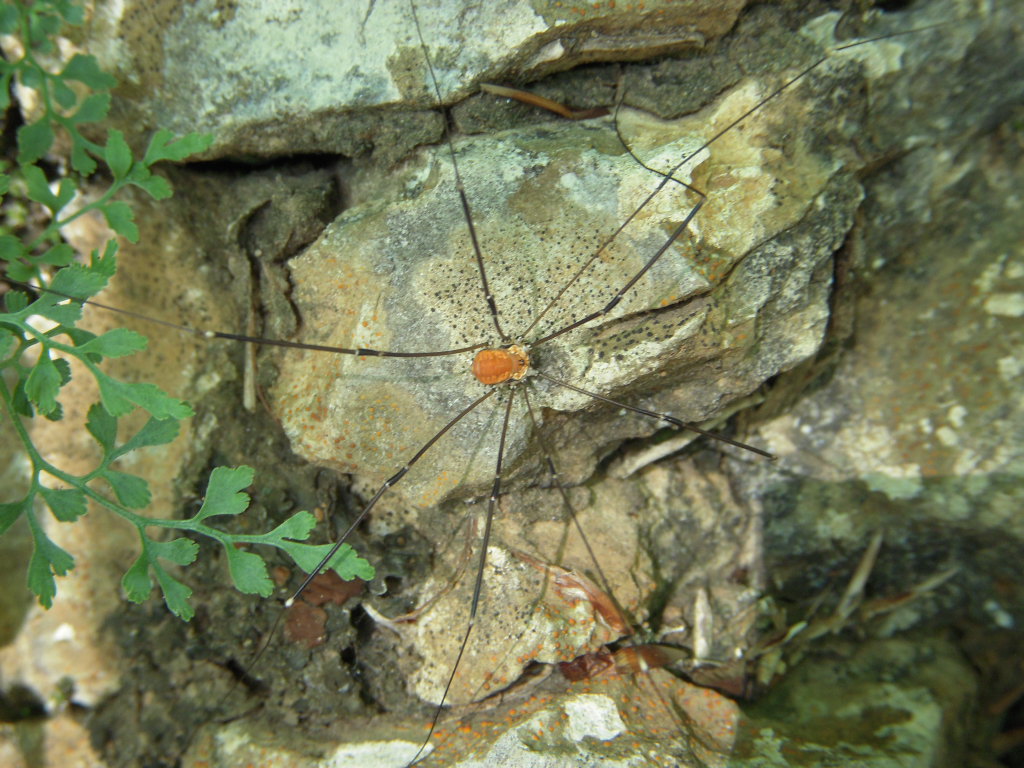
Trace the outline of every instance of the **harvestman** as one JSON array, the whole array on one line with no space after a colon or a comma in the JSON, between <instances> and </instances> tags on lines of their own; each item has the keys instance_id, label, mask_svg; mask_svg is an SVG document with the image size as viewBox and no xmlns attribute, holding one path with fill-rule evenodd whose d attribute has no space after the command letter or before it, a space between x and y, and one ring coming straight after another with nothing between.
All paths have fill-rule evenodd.
<instances>
[{"instance_id":1,"label":"harvestman","mask_svg":"<svg viewBox=\"0 0 1024 768\"><path fill-rule=\"evenodd\" d=\"M477 266L490 309L490 314L500 345L485 350L481 343L464 348L439 352L389 352L360 348L344 349L291 342L256 339L242 335L215 332L210 334L215 337L270 345L331 352L356 356L421 357L434 357L460 353L475 352L477 356L473 371L483 384L495 385L525 373L526 365L517 361L522 355L514 348L511 362L504 348L514 342L501 325L499 311L488 290L486 272L486 253L477 248L475 252ZM564 334L593 321L611 311L620 300L690 225L703 203L703 194L694 190L700 197L699 202L691 208L676 230L669 237L662 248L650 256L645 266L602 306L568 325L542 333L528 344L525 354ZM475 613L480 595L481 576L494 508L500 492L503 448L512 406L519 392L518 385L511 385L516 388L507 396L501 428L494 483L489 498L479 553L479 563L470 612ZM491 398L496 390L492 388L470 404L412 456L410 461L385 482L338 542L339 546L391 485L400 482L410 467L445 434L477 406ZM667 422L675 426L707 434L698 428L685 424L667 415L654 413L610 400L597 393L583 390L540 371L534 373L549 382ZM715 141L774 96L772 94L738 117L705 144ZM472 201L462 197L461 203L467 215L466 220L473 240L473 220L469 212ZM671 179L672 169L662 179L651 194L652 198L667 185L679 183ZM823 57L784 85L779 91L787 88L808 72L821 64ZM726 442L766 455L765 451L723 437L713 436ZM541 320L542 312L521 335L527 338ZM567 290L589 266L588 261L565 286ZM465 631L461 643L464 650L471 636L472 624ZM448 138L454 171L458 175L456 153ZM459 658L453 662L449 686L459 666ZM631 217L621 224L624 229L632 221ZM521 396L528 402L528 395L523 387ZM301 593L308 583L308 579L296 593ZM635 213L643 211L643 205ZM495 374L495 368L503 370Z\"/></svg>"},{"instance_id":2,"label":"harvestman","mask_svg":"<svg viewBox=\"0 0 1024 768\"><path fill-rule=\"evenodd\" d=\"M470 209L472 202L465 194L459 174L456 154L449 138L449 148L458 191L473 245L477 268L499 345L480 349L481 345L438 352L392 352L366 348L341 349L324 346L305 346L288 342L268 342L234 334L214 334L218 337L369 357L434 357L476 352L473 372L481 383L492 386L509 382L511 388L504 407L493 483L486 512L470 612L470 623L462 637L460 650L441 698L443 703L472 634L472 623L480 598L481 582L495 505L500 494L503 451L513 402L520 392L528 405L530 395L517 384L530 370L528 359L529 353L550 341L598 319L611 312L618 303L684 232L703 205L703 194L691 189L700 197L676 229L638 271L602 306L570 323L542 333L527 344L520 346L515 341L530 336L548 311L543 309L525 331L513 338L502 325L499 309L489 289L485 254L478 243ZM495 389L490 389L469 404L413 454L410 460L382 484L358 517L338 541L339 547L390 487L401 482L411 467L464 417L493 396ZM533 368L533 374L551 383L641 414L666 421L674 426L706 433L669 416L626 405L581 388ZM759 101L720 130L705 146L715 141L760 108L776 94L772 94ZM603 246L584 262L552 301L553 306L602 253ZM649 200L657 196L666 185L677 182L670 176L691 158L691 154L665 174L651 194ZM782 86L776 93L787 88L823 62L823 57ZM609 243L645 209L645 201L609 239ZM768 456L767 452L726 438L719 438L726 442ZM551 474L556 475L554 465L548 459ZM302 592L311 576L295 595Z\"/></svg>"},{"instance_id":3,"label":"harvestman","mask_svg":"<svg viewBox=\"0 0 1024 768\"><path fill-rule=\"evenodd\" d=\"M462 637L460 647L441 697L442 704L447 696L472 633L474 619L480 599L482 578L494 511L501 488L503 451L513 402L521 394L531 415L528 392L517 382L528 374L530 353L556 338L606 315L676 241L691 223L703 204L704 195L694 190L700 199L686 214L684 219L664 243L632 277L604 304L572 322L547 331L521 345L517 341L528 339L548 310L542 310L525 331L513 337L502 324L500 311L489 290L486 262L486 242L478 244L471 210L472 200L467 198L459 175L457 155L449 137L449 149L458 192L474 249L476 264L499 345L479 350L473 347L456 351L476 351L474 373L480 382L492 386L509 382L509 392L503 411L493 483L484 520L471 605L469 623ZM463 418L492 396L492 390L481 395L450 421L413 455L411 461L404 465L381 486L342 540L351 532L388 488L401 481L414 463ZM665 420L677 427L691 428L675 419L603 398L600 394L583 389L534 368L532 374L546 381L648 416ZM824 61L823 56L783 85L778 91L762 99L722 128L704 146L718 140L777 94L799 80ZM584 262L554 299L552 305L584 275L591 264L589 260ZM651 200L666 186L675 182L670 176L693 156L687 156L679 165L666 173L651 195ZM645 209L644 201L610 238L609 243ZM361 354L367 356L388 356L378 350L345 350L349 354ZM555 485L560 488L555 467L548 453L545 457ZM725 438L726 442L767 455L764 451ZM602 246L593 257L598 259ZM428 67L434 75L428 58Z\"/></svg>"}]
</instances>

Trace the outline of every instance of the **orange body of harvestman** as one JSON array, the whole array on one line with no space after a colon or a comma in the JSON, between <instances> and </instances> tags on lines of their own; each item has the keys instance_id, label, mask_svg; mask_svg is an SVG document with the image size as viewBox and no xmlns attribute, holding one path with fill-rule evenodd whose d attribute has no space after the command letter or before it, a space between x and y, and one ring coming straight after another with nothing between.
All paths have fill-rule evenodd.
<instances>
[{"instance_id":1,"label":"orange body of harvestman","mask_svg":"<svg viewBox=\"0 0 1024 768\"><path fill-rule=\"evenodd\" d=\"M527 350L518 345L512 345L506 348L492 348L481 350L475 355L472 366L472 371L477 380L486 385L494 385L510 380L521 380L529 373L529 359Z\"/></svg>"}]
</instances>

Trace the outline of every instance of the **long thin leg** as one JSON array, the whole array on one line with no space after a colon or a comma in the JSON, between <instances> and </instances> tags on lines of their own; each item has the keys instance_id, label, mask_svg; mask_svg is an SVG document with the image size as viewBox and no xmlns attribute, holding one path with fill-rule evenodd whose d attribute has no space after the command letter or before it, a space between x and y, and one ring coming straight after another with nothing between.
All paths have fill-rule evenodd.
<instances>
[{"instance_id":1,"label":"long thin leg","mask_svg":"<svg viewBox=\"0 0 1024 768\"><path fill-rule=\"evenodd\" d=\"M35 286L17 281L5 276L3 280L9 284L34 292L42 292L56 295L83 305L88 305L203 338L232 340L265 346L271 346L367 357L418 358L448 356L476 351L488 346L484 343L456 349L437 351L413 352L379 350L367 348L347 348L278 339L268 339L242 334L200 329L152 317L133 311L108 305L92 300L83 299L52 289Z\"/></svg>"},{"instance_id":2,"label":"long thin leg","mask_svg":"<svg viewBox=\"0 0 1024 768\"><path fill-rule=\"evenodd\" d=\"M651 168L641 161L632 151L619 132L616 122L616 133L628 152L643 167L663 177L659 184L582 265L536 317L522 336L527 337L543 318L561 299L571 286L575 284L621 233L661 192L670 181L680 184L700 196L700 200L688 216L686 222L672 234L668 241L630 283L614 297L604 309L532 343L535 346L605 314L618 303L622 296L661 256L678 237L706 199L706 194L692 185L674 178L674 174L696 157L765 105L793 86L826 61L834 53L891 38L915 33L946 25L941 23L916 29L893 33L851 43L836 48L828 52L777 88L716 133L699 147L685 156L666 172Z\"/></svg>"},{"instance_id":3,"label":"long thin leg","mask_svg":"<svg viewBox=\"0 0 1024 768\"><path fill-rule=\"evenodd\" d=\"M285 602L285 609L290 608L318 574L325 568L357 527L365 518L388 489L398 483L409 470L436 442L463 418L495 394L496 390L492 388L464 409L424 444L401 469L385 481L344 533L333 545L326 555L309 573L300 586ZM246 666L246 675L252 670L269 647L285 614L281 612L277 617L266 639Z\"/></svg>"},{"instance_id":4,"label":"long thin leg","mask_svg":"<svg viewBox=\"0 0 1024 768\"><path fill-rule=\"evenodd\" d=\"M416 763L436 729L444 705L467 646L475 623L482 585L492 527L494 512L500 493L503 456L514 397L515 389L510 387L503 420L496 461L492 490L489 497L475 583L466 630L460 648L431 723L429 731L419 749L410 762L410 766Z\"/></svg>"},{"instance_id":5,"label":"long thin leg","mask_svg":"<svg viewBox=\"0 0 1024 768\"><path fill-rule=\"evenodd\" d=\"M454 172L456 187L473 248L484 294L496 331L503 343L509 343L510 339L501 326L496 302L489 286L481 248L478 239L470 207L458 165L453 141L447 119L444 120L444 133ZM420 26L415 4L410 0L409 6L439 107L443 107L440 90L434 70Z\"/></svg>"},{"instance_id":6,"label":"long thin leg","mask_svg":"<svg viewBox=\"0 0 1024 768\"><path fill-rule=\"evenodd\" d=\"M684 422L670 415L626 404L555 378L535 369L534 374L557 385L624 409L666 422L681 429L687 430L739 448L747 450L772 460L776 458L774 454L759 448L701 428Z\"/></svg>"},{"instance_id":7,"label":"long thin leg","mask_svg":"<svg viewBox=\"0 0 1024 768\"><path fill-rule=\"evenodd\" d=\"M596 319L612 311L625 295L654 265L674 242L678 239L703 205L705 199L701 199L690 211L683 222L679 225L669 238L644 265L615 295L603 308L589 314L583 318L546 335L532 343L531 347L535 347L571 331ZM535 320L531 327L537 325Z\"/></svg>"},{"instance_id":8,"label":"long thin leg","mask_svg":"<svg viewBox=\"0 0 1024 768\"><path fill-rule=\"evenodd\" d=\"M293 595L286 602L284 607L290 607L316 576L330 561L352 533L369 513L387 490L397 484L417 461L445 434L463 418L498 391L492 388L464 409L424 444L402 468L384 482L360 513L320 562L310 573Z\"/></svg>"},{"instance_id":9,"label":"long thin leg","mask_svg":"<svg viewBox=\"0 0 1024 768\"><path fill-rule=\"evenodd\" d=\"M621 613L621 608L615 600L609 581L604 573L588 539L583 529L558 472L553 458L553 454L541 432L539 423L534 412L528 395L528 391L524 389L523 394L527 409L533 428L533 432L537 437L548 469L548 473L554 486L561 495L563 506L577 531L580 536L595 570L600 586L616 605Z\"/></svg>"}]
</instances>

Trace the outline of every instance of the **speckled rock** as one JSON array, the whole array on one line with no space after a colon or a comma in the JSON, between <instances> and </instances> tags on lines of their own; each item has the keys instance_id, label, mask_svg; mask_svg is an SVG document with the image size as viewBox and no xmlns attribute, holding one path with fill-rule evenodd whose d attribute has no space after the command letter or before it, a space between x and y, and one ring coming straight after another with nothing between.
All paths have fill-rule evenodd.
<instances>
[{"instance_id":1,"label":"speckled rock","mask_svg":"<svg viewBox=\"0 0 1024 768\"><path fill-rule=\"evenodd\" d=\"M440 130L433 91L427 84L425 65L408 2L388 1L360 7L345 3L305 3L292 0L242 4L210 0L195 4L137 1L100 7L87 28L85 43L125 83L117 120L133 136L140 137L157 128L210 131L218 137L210 155L271 157L304 153L358 154L380 146L393 159ZM680 5L659 0L646 3L644 12L596 4L503 2L482 4L430 3L417 10L444 99L455 102L474 92L480 79L518 77L533 79L589 62L635 60L695 47L728 31L745 3L741 0Z\"/></svg>"}]
</instances>

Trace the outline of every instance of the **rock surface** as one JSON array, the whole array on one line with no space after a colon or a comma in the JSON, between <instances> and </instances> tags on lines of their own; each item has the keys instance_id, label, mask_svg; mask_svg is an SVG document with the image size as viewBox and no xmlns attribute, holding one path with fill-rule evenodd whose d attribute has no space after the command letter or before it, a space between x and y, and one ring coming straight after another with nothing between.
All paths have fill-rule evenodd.
<instances>
[{"instance_id":1,"label":"rock surface","mask_svg":"<svg viewBox=\"0 0 1024 768\"><path fill-rule=\"evenodd\" d=\"M509 764L714 764L786 749L802 710L835 706L805 669L774 691L798 712L785 724L666 674L616 670L569 684L554 674L479 706L467 702L520 675L527 661L600 657L609 622L596 607L614 599L642 648L658 640L686 648L683 671L735 694L752 674L765 684L815 649L801 638L854 626L866 636L980 627L959 647L983 670L994 670L984 630L1015 638L1024 602L1012 564L1020 552L1020 216L1020 139L1008 119L1021 98L1020 17L1012 4L961 17L953 3L933 3L840 31L865 35L920 30L830 56L827 63L674 172L709 195L690 227L609 317L536 347L536 367L597 393L688 420L719 418L763 398L742 439L778 453L775 465L715 444L677 456L687 441L642 417L531 381L538 430L517 404L478 622L429 763L471 765L516 755ZM402 4L373 3L358 28L332 19L335 6L131 4L98 12L86 36L125 82L115 117L140 143L154 127L215 130L214 165L174 170L175 201L143 213L143 246L126 250L115 303L196 325L348 346L438 350L494 340L420 51ZM649 165L665 171L834 45L837 15L713 3L715 14L650 5L647 13L486 3L501 23L464 8L422 12L423 31L455 129L454 144L504 328L529 343L603 305L682 223L698 196L669 182L535 329L531 319L661 181L622 150L609 119L570 124L475 92L480 81L518 82L550 74L535 89L579 106L613 103L619 78L626 98L618 119L629 146ZM492 401L453 430L381 503L355 544L380 570L364 601L322 607L323 646L278 641L251 673L242 669L281 612L226 592L212 551L190 577L202 606L186 628L155 603L108 617L90 610L86 639L111 626L126 660L103 665L103 673L131 672L89 692L92 738L108 764L307 765L404 765L425 735L435 702L462 641L485 503L467 504L489 490L503 408ZM260 531L298 505L352 518L364 500L481 389L460 359L382 361L312 353L258 353L258 373L245 374L235 350L158 334L146 377L201 406L189 437L153 463L182 478L161 503L196 492L195 475L208 463L261 463L256 508L239 523ZM861 703L883 695L896 702L876 728L902 728L892 759L963 747L963 736L942 729L969 707L931 686L933 665L974 691L978 681L941 640L924 641L920 652L886 639L838 650ZM876 530L885 536L866 589L870 611L830 612ZM548 445L604 576L565 517L542 463ZM573 603L536 586L536 574L555 565L594 587ZM229 405L248 376L276 418ZM885 684L869 679L882 658L899 658L905 675ZM958 575L903 602L897 596L955 567ZM805 743L844 756L823 724ZM59 672L89 678L68 668L31 683L51 699ZM695 703L672 715L654 690ZM367 611L405 622L374 625ZM99 561L127 561L116 549ZM91 588L112 595L114 580Z\"/></svg>"}]
</instances>

